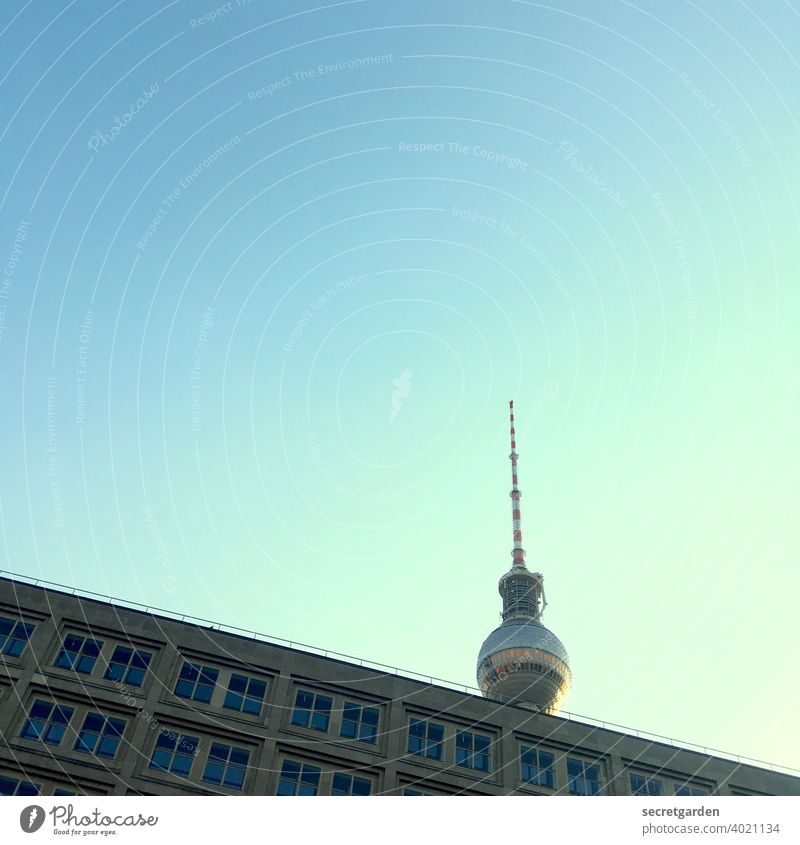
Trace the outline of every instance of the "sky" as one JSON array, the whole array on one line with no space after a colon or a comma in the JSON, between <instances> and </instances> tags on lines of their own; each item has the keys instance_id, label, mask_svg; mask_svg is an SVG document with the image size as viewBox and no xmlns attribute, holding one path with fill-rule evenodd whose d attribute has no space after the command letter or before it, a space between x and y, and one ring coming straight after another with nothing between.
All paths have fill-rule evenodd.
<instances>
[{"instance_id":1,"label":"sky","mask_svg":"<svg viewBox=\"0 0 800 845\"><path fill-rule=\"evenodd\" d=\"M436 2L186 1L5 2L0 10L0 568L474 685L480 643L499 622L498 579L512 562L507 401L515 399L524 538L529 566L543 572L549 605L543 619L569 650L575 681L567 711L799 768L797 662L800 525L797 496L800 365L798 361L800 126L800 10L796 2Z\"/></svg>"}]
</instances>

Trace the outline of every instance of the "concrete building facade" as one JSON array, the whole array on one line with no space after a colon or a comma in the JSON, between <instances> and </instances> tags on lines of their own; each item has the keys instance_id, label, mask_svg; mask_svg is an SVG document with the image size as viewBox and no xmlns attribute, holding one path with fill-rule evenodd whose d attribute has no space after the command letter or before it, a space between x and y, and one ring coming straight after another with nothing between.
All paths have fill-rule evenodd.
<instances>
[{"instance_id":1,"label":"concrete building facade","mask_svg":"<svg viewBox=\"0 0 800 845\"><path fill-rule=\"evenodd\" d=\"M240 633L130 607L15 578L0 578L0 794L185 795L237 794L468 795L800 795L800 779L794 774L705 753L516 704L511 704Z\"/></svg>"}]
</instances>

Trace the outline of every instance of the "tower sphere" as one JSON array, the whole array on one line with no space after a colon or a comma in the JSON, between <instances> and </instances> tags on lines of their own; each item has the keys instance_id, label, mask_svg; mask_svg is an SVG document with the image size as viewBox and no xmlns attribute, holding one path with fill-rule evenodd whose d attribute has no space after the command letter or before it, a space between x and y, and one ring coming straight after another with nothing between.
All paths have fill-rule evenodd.
<instances>
[{"instance_id":1,"label":"tower sphere","mask_svg":"<svg viewBox=\"0 0 800 845\"><path fill-rule=\"evenodd\" d=\"M547 711L557 710L566 698L571 685L571 673L568 655L559 638L539 622L522 620L505 622L489 634L480 649L477 664L477 681L484 697L510 702L519 701L533 704Z\"/></svg>"}]
</instances>

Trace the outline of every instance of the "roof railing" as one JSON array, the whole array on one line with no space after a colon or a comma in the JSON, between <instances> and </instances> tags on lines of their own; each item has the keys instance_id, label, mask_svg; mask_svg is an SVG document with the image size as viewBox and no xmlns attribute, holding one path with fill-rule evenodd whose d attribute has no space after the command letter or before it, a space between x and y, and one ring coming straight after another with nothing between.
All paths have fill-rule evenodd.
<instances>
[{"instance_id":1,"label":"roof railing","mask_svg":"<svg viewBox=\"0 0 800 845\"><path fill-rule=\"evenodd\" d=\"M0 576L35 587L54 588L61 592L81 598L104 601L112 605L160 616L186 624L204 625L216 631L247 637L270 644L301 650L323 657L346 660L362 667L473 695L482 695L481 690L477 687L401 668L297 641L263 633L134 601L119 598L89 590L77 588L44 579L0 569ZM641 739L658 742L672 747L718 757L742 764L768 768L772 771L800 777L800 769L781 765L686 741L559 709L557 717L587 725L634 735ZM533 705L518 704L513 706L540 711Z\"/></svg>"}]
</instances>

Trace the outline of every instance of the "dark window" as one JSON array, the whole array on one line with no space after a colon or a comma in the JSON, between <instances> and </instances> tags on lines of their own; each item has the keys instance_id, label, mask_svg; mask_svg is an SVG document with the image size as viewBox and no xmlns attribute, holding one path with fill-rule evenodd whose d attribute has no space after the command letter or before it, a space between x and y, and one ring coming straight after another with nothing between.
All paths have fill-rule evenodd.
<instances>
[{"instance_id":1,"label":"dark window","mask_svg":"<svg viewBox=\"0 0 800 845\"><path fill-rule=\"evenodd\" d=\"M523 782L555 790L555 758L553 753L541 750L535 747L522 746L520 755L521 767L521 778Z\"/></svg>"},{"instance_id":2,"label":"dark window","mask_svg":"<svg viewBox=\"0 0 800 845\"><path fill-rule=\"evenodd\" d=\"M249 751L221 743L213 742L203 776L204 781L225 786L232 789L242 789L249 758Z\"/></svg>"},{"instance_id":3,"label":"dark window","mask_svg":"<svg viewBox=\"0 0 800 845\"><path fill-rule=\"evenodd\" d=\"M456 737L456 765L485 772L490 772L490 737L466 731L458 731Z\"/></svg>"},{"instance_id":4,"label":"dark window","mask_svg":"<svg viewBox=\"0 0 800 845\"><path fill-rule=\"evenodd\" d=\"M333 776L331 795L370 795L371 791L371 781L367 779L340 772L336 772Z\"/></svg>"},{"instance_id":5,"label":"dark window","mask_svg":"<svg viewBox=\"0 0 800 845\"><path fill-rule=\"evenodd\" d=\"M601 788L599 764L587 762L569 757L567 761L568 787L570 794L583 795L595 795L600 794Z\"/></svg>"},{"instance_id":6,"label":"dark window","mask_svg":"<svg viewBox=\"0 0 800 845\"><path fill-rule=\"evenodd\" d=\"M265 698L267 683L263 681L237 674L233 674L230 679L223 706L230 709L259 716Z\"/></svg>"},{"instance_id":7,"label":"dark window","mask_svg":"<svg viewBox=\"0 0 800 845\"><path fill-rule=\"evenodd\" d=\"M696 796L709 795L710 791L708 789L687 784L677 785L674 786L674 794L677 796Z\"/></svg>"},{"instance_id":8,"label":"dark window","mask_svg":"<svg viewBox=\"0 0 800 845\"><path fill-rule=\"evenodd\" d=\"M423 796L427 794L421 791L411 788L406 787L403 791L403 796Z\"/></svg>"},{"instance_id":9,"label":"dark window","mask_svg":"<svg viewBox=\"0 0 800 845\"><path fill-rule=\"evenodd\" d=\"M105 717L99 714L90 712L86 716L75 746L75 751L93 754L98 757L113 758L119 746L125 727L125 721L117 718Z\"/></svg>"},{"instance_id":10,"label":"dark window","mask_svg":"<svg viewBox=\"0 0 800 845\"><path fill-rule=\"evenodd\" d=\"M340 733L341 736L375 744L378 730L379 718L379 712L377 708L362 706L352 702L344 702L343 716Z\"/></svg>"},{"instance_id":11,"label":"dark window","mask_svg":"<svg viewBox=\"0 0 800 845\"><path fill-rule=\"evenodd\" d=\"M317 795L319 786L320 768L305 763L301 763L293 760L284 760L276 795Z\"/></svg>"},{"instance_id":12,"label":"dark window","mask_svg":"<svg viewBox=\"0 0 800 845\"><path fill-rule=\"evenodd\" d=\"M654 796L663 795L663 783L660 779L650 778L636 774L630 774L630 785L632 795L650 795Z\"/></svg>"},{"instance_id":13,"label":"dark window","mask_svg":"<svg viewBox=\"0 0 800 845\"><path fill-rule=\"evenodd\" d=\"M56 796L75 796L79 793L63 789L56 789L53 794Z\"/></svg>"},{"instance_id":14,"label":"dark window","mask_svg":"<svg viewBox=\"0 0 800 845\"><path fill-rule=\"evenodd\" d=\"M0 653L7 656L18 657L21 655L29 639L35 628L35 625L12 619L0 617Z\"/></svg>"},{"instance_id":15,"label":"dark window","mask_svg":"<svg viewBox=\"0 0 800 845\"><path fill-rule=\"evenodd\" d=\"M217 669L193 664L188 662L184 662L175 691L176 696L209 704L211 700L219 673Z\"/></svg>"},{"instance_id":16,"label":"dark window","mask_svg":"<svg viewBox=\"0 0 800 845\"><path fill-rule=\"evenodd\" d=\"M408 752L416 755L438 760L442 760L444 729L443 725L418 719L411 719L409 725Z\"/></svg>"},{"instance_id":17,"label":"dark window","mask_svg":"<svg viewBox=\"0 0 800 845\"><path fill-rule=\"evenodd\" d=\"M60 745L68 724L74 712L74 708L63 707L55 703L41 700L36 700L33 704L21 733L22 738L33 740L38 740L51 745Z\"/></svg>"},{"instance_id":18,"label":"dark window","mask_svg":"<svg viewBox=\"0 0 800 845\"><path fill-rule=\"evenodd\" d=\"M307 727L324 732L328 730L332 705L332 698L302 690L298 690L291 721L292 725Z\"/></svg>"},{"instance_id":19,"label":"dark window","mask_svg":"<svg viewBox=\"0 0 800 845\"><path fill-rule=\"evenodd\" d=\"M198 743L198 737L181 735L168 731L164 731L159 734L150 764L150 768L185 776L190 773L193 761L196 754Z\"/></svg>"},{"instance_id":20,"label":"dark window","mask_svg":"<svg viewBox=\"0 0 800 845\"><path fill-rule=\"evenodd\" d=\"M94 639L72 635L67 635L63 641L63 646L56 659L54 665L59 668L71 669L84 674L91 674L94 668L102 647L103 643Z\"/></svg>"},{"instance_id":21,"label":"dark window","mask_svg":"<svg viewBox=\"0 0 800 845\"><path fill-rule=\"evenodd\" d=\"M40 794L40 785L27 781L0 775L0 796L31 796Z\"/></svg>"},{"instance_id":22,"label":"dark window","mask_svg":"<svg viewBox=\"0 0 800 845\"><path fill-rule=\"evenodd\" d=\"M109 680L121 682L133 686L141 686L153 654L124 646L116 646L104 677Z\"/></svg>"}]
</instances>

